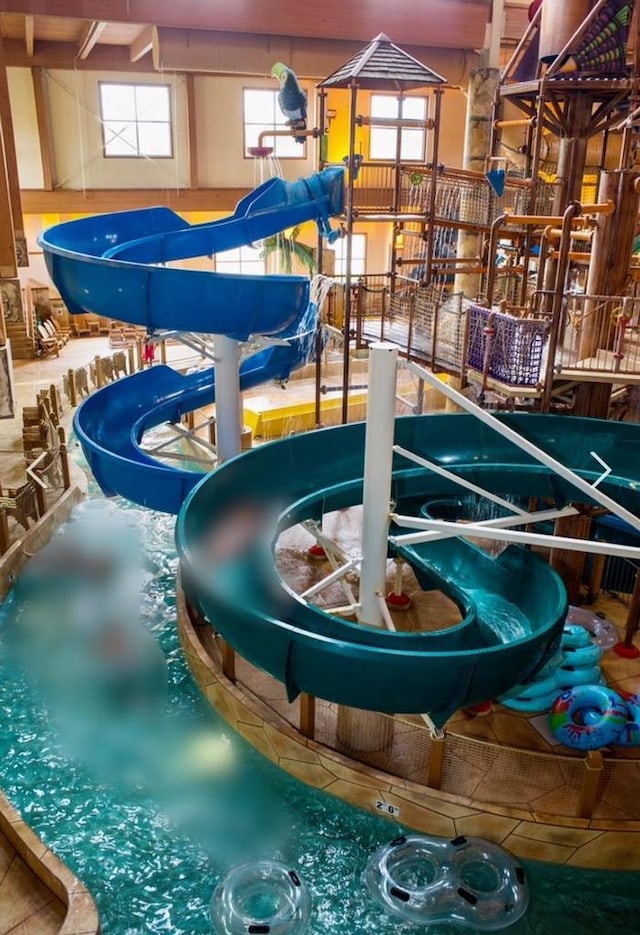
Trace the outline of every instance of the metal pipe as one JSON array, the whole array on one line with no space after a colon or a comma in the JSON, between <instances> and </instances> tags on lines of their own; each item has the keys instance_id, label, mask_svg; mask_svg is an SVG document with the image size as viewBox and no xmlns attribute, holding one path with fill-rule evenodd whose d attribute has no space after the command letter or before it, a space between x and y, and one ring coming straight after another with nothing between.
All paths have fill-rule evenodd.
<instances>
[{"instance_id":1,"label":"metal pipe","mask_svg":"<svg viewBox=\"0 0 640 935\"><path fill-rule=\"evenodd\" d=\"M542 404L543 411L547 411L550 405L557 346L561 330L563 310L564 288L569 259L571 239L571 223L581 210L579 202L570 202L565 211L562 228L563 232L559 245L559 254L556 267L556 277L551 312L551 323L549 335Z\"/></svg>"},{"instance_id":2,"label":"metal pipe","mask_svg":"<svg viewBox=\"0 0 640 935\"><path fill-rule=\"evenodd\" d=\"M510 72L514 64L517 60L526 43L528 42L535 28L537 28L541 19L542 5L540 5L536 11L528 26L516 47L512 55L504 69L500 77L500 82L502 85Z\"/></svg>"},{"instance_id":3,"label":"metal pipe","mask_svg":"<svg viewBox=\"0 0 640 935\"><path fill-rule=\"evenodd\" d=\"M258 147L264 147L264 140L268 138L285 137L311 137L316 138L320 136L320 131L316 128L304 130L297 130L294 128L287 130L268 130L260 132L258 139Z\"/></svg>"},{"instance_id":4,"label":"metal pipe","mask_svg":"<svg viewBox=\"0 0 640 935\"><path fill-rule=\"evenodd\" d=\"M507 215L504 214L497 217L493 222L491 226L490 237L488 251L488 271L486 292L487 306L490 308L493 302L493 296L495 288L495 283L497 271L495 260L499 235Z\"/></svg>"},{"instance_id":5,"label":"metal pipe","mask_svg":"<svg viewBox=\"0 0 640 935\"><path fill-rule=\"evenodd\" d=\"M343 335L343 393L341 413L342 424L346 424L348 420L348 408L350 357L350 335L352 296L351 292L352 274L351 270L352 258L352 243L354 212L354 168L356 137L356 116L358 86L356 81L352 79L350 86L350 121L349 144L349 162L346 195L346 266Z\"/></svg>"},{"instance_id":6,"label":"metal pipe","mask_svg":"<svg viewBox=\"0 0 640 935\"><path fill-rule=\"evenodd\" d=\"M429 130L434 129L434 120L431 118L424 119L412 118L387 118L358 115L356 122L358 126L366 126L376 128L405 128L409 129L413 128Z\"/></svg>"},{"instance_id":7,"label":"metal pipe","mask_svg":"<svg viewBox=\"0 0 640 935\"><path fill-rule=\"evenodd\" d=\"M507 128L528 127L534 126L535 122L535 117L531 117L531 118L499 120L494 120L494 128L499 129Z\"/></svg>"},{"instance_id":8,"label":"metal pipe","mask_svg":"<svg viewBox=\"0 0 640 935\"><path fill-rule=\"evenodd\" d=\"M435 207L436 203L439 147L441 107L443 92L439 87L434 90L435 106L433 140L432 144L431 185L429 195L427 234L427 249L425 269L425 280L428 284L431 280L434 248Z\"/></svg>"}]
</instances>

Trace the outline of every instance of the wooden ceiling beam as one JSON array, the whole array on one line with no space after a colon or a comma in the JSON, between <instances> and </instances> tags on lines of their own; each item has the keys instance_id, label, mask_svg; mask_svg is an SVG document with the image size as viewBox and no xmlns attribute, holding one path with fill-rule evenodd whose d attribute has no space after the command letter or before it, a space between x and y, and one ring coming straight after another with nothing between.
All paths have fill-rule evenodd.
<instances>
[{"instance_id":1,"label":"wooden ceiling beam","mask_svg":"<svg viewBox=\"0 0 640 935\"><path fill-rule=\"evenodd\" d=\"M50 42L38 39L34 49L33 58L27 55L23 41L5 39L5 53L8 67L29 67L89 70L149 72L150 66L145 59L132 63L129 57L129 47L124 45L120 46L102 44L98 43L94 48L90 59L79 59L77 43Z\"/></svg>"},{"instance_id":2,"label":"wooden ceiling beam","mask_svg":"<svg viewBox=\"0 0 640 935\"><path fill-rule=\"evenodd\" d=\"M482 46L485 28L491 8L490 0L430 0L428 5L409 0L352 0L346 5L343 0L307 0L303 5L297 0L279 0L276 19L272 4L259 0L246 0L242 3L213 3L209 0L192 0L188 3L177 3L172 0L85 0L80 4L75 0L2 0L3 11L45 16L82 17L96 21L143 24L198 30L202 29L270 35L353 40L366 42L383 30L398 44L415 44L417 40L432 47L474 49Z\"/></svg>"},{"instance_id":3,"label":"wooden ceiling beam","mask_svg":"<svg viewBox=\"0 0 640 935\"><path fill-rule=\"evenodd\" d=\"M93 20L85 30L78 46L78 56L82 61L87 59L98 42L107 25L106 21Z\"/></svg>"},{"instance_id":4,"label":"wooden ceiling beam","mask_svg":"<svg viewBox=\"0 0 640 935\"><path fill-rule=\"evenodd\" d=\"M215 211L226 212L233 211L238 203L247 193L247 189L235 188L218 188L214 189L111 189L76 190L60 189L52 191L22 189L22 205L25 214L76 213L92 214L165 205L179 212L192 211Z\"/></svg>"},{"instance_id":5,"label":"wooden ceiling beam","mask_svg":"<svg viewBox=\"0 0 640 935\"><path fill-rule=\"evenodd\" d=\"M129 47L129 57L131 62L134 63L138 61L153 49L154 42L157 42L157 31L155 26L145 26L133 41Z\"/></svg>"},{"instance_id":6,"label":"wooden ceiling beam","mask_svg":"<svg viewBox=\"0 0 640 935\"><path fill-rule=\"evenodd\" d=\"M25 18L25 48L26 54L29 59L33 58L34 52L35 35L34 28L34 17L28 14Z\"/></svg>"}]
</instances>

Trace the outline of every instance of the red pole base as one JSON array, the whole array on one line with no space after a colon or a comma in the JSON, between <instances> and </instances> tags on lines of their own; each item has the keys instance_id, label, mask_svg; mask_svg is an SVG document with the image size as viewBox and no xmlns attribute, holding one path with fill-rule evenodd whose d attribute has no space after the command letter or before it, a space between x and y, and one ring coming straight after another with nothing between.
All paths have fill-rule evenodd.
<instances>
[{"instance_id":1,"label":"red pole base","mask_svg":"<svg viewBox=\"0 0 640 935\"><path fill-rule=\"evenodd\" d=\"M627 646L624 642L620 642L613 647L613 651L620 657L628 659L634 659L640 657L640 650L633 645Z\"/></svg>"},{"instance_id":2,"label":"red pole base","mask_svg":"<svg viewBox=\"0 0 640 935\"><path fill-rule=\"evenodd\" d=\"M491 700L468 706L463 709L465 713L475 717L482 717L490 715L493 711L493 704Z\"/></svg>"},{"instance_id":3,"label":"red pole base","mask_svg":"<svg viewBox=\"0 0 640 935\"><path fill-rule=\"evenodd\" d=\"M316 543L308 548L307 553L310 558L317 561L322 561L327 558L327 554L324 548Z\"/></svg>"},{"instance_id":4,"label":"red pole base","mask_svg":"<svg viewBox=\"0 0 640 935\"><path fill-rule=\"evenodd\" d=\"M399 611L407 611L411 605L411 597L405 592L396 593L392 591L387 594L385 599L388 607L392 610Z\"/></svg>"}]
</instances>

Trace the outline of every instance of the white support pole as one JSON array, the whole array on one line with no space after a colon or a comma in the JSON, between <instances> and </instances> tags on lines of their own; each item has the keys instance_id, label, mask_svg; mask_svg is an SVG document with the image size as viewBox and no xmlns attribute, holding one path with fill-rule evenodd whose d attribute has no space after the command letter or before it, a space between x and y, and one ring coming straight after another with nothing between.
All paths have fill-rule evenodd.
<instances>
[{"instance_id":1,"label":"white support pole","mask_svg":"<svg viewBox=\"0 0 640 935\"><path fill-rule=\"evenodd\" d=\"M300 597L306 600L338 581L351 571L359 566L359 559L354 559L339 567L332 572L300 594Z\"/></svg>"},{"instance_id":2,"label":"white support pole","mask_svg":"<svg viewBox=\"0 0 640 935\"><path fill-rule=\"evenodd\" d=\"M572 516L578 514L578 509L568 506L563 508L535 512L515 517L510 516L481 521L475 524L483 528L499 528L504 529ZM448 533L434 531L431 527L431 521L425 517L418 517L408 516L392 513L391 520L400 527L427 531L428 535L422 541L436 541L448 538L454 538L460 535L460 523L455 523L455 529ZM404 535L394 536L394 541L398 544L405 544Z\"/></svg>"},{"instance_id":3,"label":"white support pole","mask_svg":"<svg viewBox=\"0 0 640 935\"><path fill-rule=\"evenodd\" d=\"M380 608L378 593L385 590L394 437L398 347L390 342L377 342L370 345L369 372L369 386L366 429L362 534L362 560L360 580L360 604L359 619L361 623L378 626L384 625Z\"/></svg>"},{"instance_id":4,"label":"white support pole","mask_svg":"<svg viewBox=\"0 0 640 935\"><path fill-rule=\"evenodd\" d=\"M569 538L559 536L522 532L510 529L492 527L481 523L466 523L462 524L438 520L428 520L428 529L446 533L462 538L472 538L477 537L564 550L586 552L610 556L640 559L640 548L601 541ZM408 546L431 540L429 531L425 531L391 538L391 544Z\"/></svg>"},{"instance_id":5,"label":"white support pole","mask_svg":"<svg viewBox=\"0 0 640 935\"><path fill-rule=\"evenodd\" d=\"M239 378L239 347L238 342L224 335L215 335L215 352L216 356L215 371L216 425L216 446L219 462L224 462L240 453L242 424L241 411L241 398Z\"/></svg>"},{"instance_id":6,"label":"white support pole","mask_svg":"<svg viewBox=\"0 0 640 935\"><path fill-rule=\"evenodd\" d=\"M640 518L615 501L583 478L510 427L451 387L441 381L438 377L419 365L408 361L405 366L412 372L498 433L535 459L543 464L582 492L587 494L588 499L595 501L628 523L635 529L640 531ZM598 456L598 463L603 464Z\"/></svg>"}]
</instances>

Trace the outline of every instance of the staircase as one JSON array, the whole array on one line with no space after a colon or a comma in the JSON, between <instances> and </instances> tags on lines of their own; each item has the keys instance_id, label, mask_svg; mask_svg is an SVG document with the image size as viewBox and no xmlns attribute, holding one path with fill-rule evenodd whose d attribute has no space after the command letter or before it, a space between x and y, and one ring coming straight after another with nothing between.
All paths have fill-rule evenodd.
<instances>
[{"instance_id":1,"label":"staircase","mask_svg":"<svg viewBox=\"0 0 640 935\"><path fill-rule=\"evenodd\" d=\"M7 336L10 341L13 360L20 359L33 359L37 356L35 338L29 335L27 331L27 323L24 321L6 321L6 326ZM35 332L35 314L25 312L25 316L31 314L30 331L32 336Z\"/></svg>"}]
</instances>

